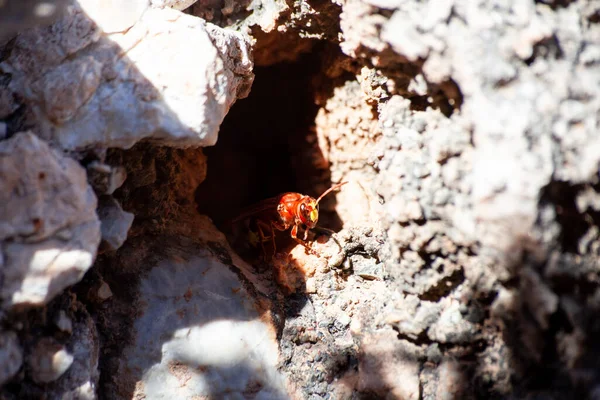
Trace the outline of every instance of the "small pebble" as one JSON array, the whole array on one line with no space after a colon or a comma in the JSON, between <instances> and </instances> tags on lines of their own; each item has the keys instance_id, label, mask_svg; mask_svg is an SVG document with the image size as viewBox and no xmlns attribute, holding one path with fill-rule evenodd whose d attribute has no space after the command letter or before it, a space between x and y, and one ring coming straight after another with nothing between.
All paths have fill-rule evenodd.
<instances>
[{"instance_id":1,"label":"small pebble","mask_svg":"<svg viewBox=\"0 0 600 400\"><path fill-rule=\"evenodd\" d=\"M351 319L349 315L348 314L344 312L340 312L336 320L335 327L341 330L346 328L351 323Z\"/></svg>"},{"instance_id":2,"label":"small pebble","mask_svg":"<svg viewBox=\"0 0 600 400\"><path fill-rule=\"evenodd\" d=\"M65 347L57 342L52 338L43 338L37 343L28 359L28 363L30 370L32 379L38 383L47 383L55 381L63 375L70 367L74 361L74 357L67 351Z\"/></svg>"},{"instance_id":3,"label":"small pebble","mask_svg":"<svg viewBox=\"0 0 600 400\"><path fill-rule=\"evenodd\" d=\"M98 290L97 295L100 300L104 301L111 297L113 295L108 284L104 281Z\"/></svg>"},{"instance_id":4,"label":"small pebble","mask_svg":"<svg viewBox=\"0 0 600 400\"><path fill-rule=\"evenodd\" d=\"M58 328L63 332L72 333L72 323L70 318L69 318L64 310L60 310L56 318L55 319L55 323Z\"/></svg>"}]
</instances>

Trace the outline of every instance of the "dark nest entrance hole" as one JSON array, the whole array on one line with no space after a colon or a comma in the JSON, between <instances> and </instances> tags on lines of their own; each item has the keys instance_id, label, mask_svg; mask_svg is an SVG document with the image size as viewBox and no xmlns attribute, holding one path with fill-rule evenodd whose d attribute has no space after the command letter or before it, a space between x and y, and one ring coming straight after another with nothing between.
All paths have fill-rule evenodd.
<instances>
[{"instance_id":1,"label":"dark nest entrance hole","mask_svg":"<svg viewBox=\"0 0 600 400\"><path fill-rule=\"evenodd\" d=\"M198 211L210 217L221 230L225 229L228 220L237 216L243 208L283 192L297 192L315 197L331 185L328 167L318 149L315 128L315 119L319 108L315 103L315 92L320 89L314 83L321 66L319 50L303 56L295 63L282 63L271 66L255 68L255 79L249 98L236 101L221 126L217 145L203 149L207 159L207 178L198 188L195 194ZM336 230L341 229L341 222L334 212L326 212L322 206L318 224ZM334 202L334 196L328 196L327 202Z\"/></svg>"}]
</instances>

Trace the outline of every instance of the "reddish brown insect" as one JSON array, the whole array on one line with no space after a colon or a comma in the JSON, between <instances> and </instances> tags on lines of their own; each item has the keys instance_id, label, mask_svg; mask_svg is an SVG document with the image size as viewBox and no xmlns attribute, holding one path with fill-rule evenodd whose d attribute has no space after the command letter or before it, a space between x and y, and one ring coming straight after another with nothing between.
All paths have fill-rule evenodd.
<instances>
[{"instance_id":1,"label":"reddish brown insect","mask_svg":"<svg viewBox=\"0 0 600 400\"><path fill-rule=\"evenodd\" d=\"M256 222L259 238L264 255L265 253L264 242L270 238L273 246L273 251L275 254L275 230L281 231L285 231L291 227L291 237L296 241L306 247L306 242L309 230L314 228L318 222L319 212L318 204L323 197L347 183L348 182L342 182L331 187L322 194L316 200L312 197L298 193L290 192L281 194L272 198L267 199L245 210L231 222L235 223L242 220L253 218ZM303 237L303 241L298 238L298 232L301 227L305 229ZM270 233L270 237L265 236L265 231Z\"/></svg>"}]
</instances>

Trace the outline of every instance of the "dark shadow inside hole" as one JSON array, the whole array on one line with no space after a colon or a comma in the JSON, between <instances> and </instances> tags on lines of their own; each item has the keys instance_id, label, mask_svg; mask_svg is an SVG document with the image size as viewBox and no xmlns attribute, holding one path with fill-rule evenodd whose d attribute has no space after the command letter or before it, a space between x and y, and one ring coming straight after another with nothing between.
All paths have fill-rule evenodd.
<instances>
[{"instance_id":1,"label":"dark shadow inside hole","mask_svg":"<svg viewBox=\"0 0 600 400\"><path fill-rule=\"evenodd\" d=\"M298 192L316 197L320 194L306 187L302 180L303 175L312 173L309 165L302 165L302 154L309 151L306 137L314 133L314 125L318 107L315 103L314 87L311 83L320 66L320 51L302 56L295 64L285 63L267 67L257 67L255 71L256 77L249 97L236 103L225 118L220 130L218 142L215 146L204 149L207 157L207 178L197 189L195 196L199 213L209 215L220 229L230 219L235 217L243 208L284 192Z\"/></svg>"}]
</instances>

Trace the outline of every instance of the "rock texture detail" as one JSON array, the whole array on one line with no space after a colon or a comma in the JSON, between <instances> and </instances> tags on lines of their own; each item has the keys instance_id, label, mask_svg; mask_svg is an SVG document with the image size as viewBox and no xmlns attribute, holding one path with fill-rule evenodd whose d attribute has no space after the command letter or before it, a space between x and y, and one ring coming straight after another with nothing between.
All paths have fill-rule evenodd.
<instances>
[{"instance_id":1,"label":"rock texture detail","mask_svg":"<svg viewBox=\"0 0 600 400\"><path fill-rule=\"evenodd\" d=\"M10 308L45 304L67 287L79 281L83 275L93 263L100 239L100 224L95 212L97 200L86 180L85 170L75 161L59 154L31 132L24 132L0 143L0 185L0 241L2 245L0 292L3 308Z\"/></svg>"},{"instance_id":2,"label":"rock texture detail","mask_svg":"<svg viewBox=\"0 0 600 400\"><path fill-rule=\"evenodd\" d=\"M100 198L98 208L98 216L101 222L102 243L104 248L113 251L119 248L125 241L129 230L134 220L134 214L123 211L118 202L109 196L104 196Z\"/></svg>"},{"instance_id":3,"label":"rock texture detail","mask_svg":"<svg viewBox=\"0 0 600 400\"><path fill-rule=\"evenodd\" d=\"M138 237L120 252L124 270L111 272L113 279L136 270L140 272L136 292L117 292L109 301L112 305L101 313L107 324L103 328L109 342L124 349L107 358L109 370L104 388L112 398L126 398L142 396L152 399L174 396L182 398L197 396L223 398L229 396L287 399L284 377L277 371L278 347L270 303L265 294L257 291L261 286L245 277L251 270L232 254L224 242L224 237L207 224L203 233L212 242L202 243L185 237L163 236L158 241L153 237ZM132 318L118 333L111 333L115 322L123 318ZM122 303L133 294L135 300L133 304ZM127 344L121 342L124 333L128 337ZM214 251L206 253L206 246Z\"/></svg>"},{"instance_id":4,"label":"rock texture detail","mask_svg":"<svg viewBox=\"0 0 600 400\"><path fill-rule=\"evenodd\" d=\"M129 21L116 28L105 27L104 21L114 22L114 15L121 15L120 5L115 3L111 7L98 9L91 5L89 17L76 3L69 7L67 14L50 27L32 29L18 36L1 68L12 76L9 88L27 103L43 138L65 149L76 150L103 147L129 147L144 138L174 146L213 145L216 141L219 126L234 101L247 95L253 78L248 38L231 30L225 31L215 27L208 28L204 21L171 9L149 9L133 10ZM219 44L237 51L219 53ZM40 37L52 39L41 43Z\"/></svg>"},{"instance_id":5,"label":"rock texture detail","mask_svg":"<svg viewBox=\"0 0 600 400\"><path fill-rule=\"evenodd\" d=\"M584 0L463 0L229 1L157 0L57 2L52 11L31 0L20 25L0 27L0 390L0 398L133 398L364 399L597 398L599 393L600 231L600 69L600 5ZM262 200L287 190L317 195L342 180L349 183L320 202L319 227L312 230L306 250L285 232L260 236L251 217L236 219L245 200ZM15 15L15 3L0 2L0 21ZM252 255L254 243L273 245L273 256ZM229 233L244 262L230 247L220 230ZM224 119L235 100L249 97ZM236 232L229 230L233 221L241 222Z\"/></svg>"},{"instance_id":6,"label":"rock texture detail","mask_svg":"<svg viewBox=\"0 0 600 400\"><path fill-rule=\"evenodd\" d=\"M408 373L421 381L420 397L437 399L445 388L466 398L532 391L567 397L594 390L596 378L583 381L576 379L592 371L596 364L575 353L585 352L597 330L584 321L597 310L596 301L579 293L581 274L596 260L597 220L598 165L597 114L600 105L598 91L580 82L598 82L598 52L593 37L598 36L597 9L580 2L509 2L498 8L489 2L396 2L355 0L342 4L340 49L359 66L344 66L355 76L337 84L336 90L321 110L319 138L336 180L354 179L371 182L378 201L374 205L392 253L385 255L390 291L403 294L396 297L385 322L394 328L400 341L416 346L411 356L423 362L424 369ZM336 124L330 105L335 101L343 103L334 110L357 106L360 96L364 105L371 103L381 134L362 144L368 114ZM342 156L368 148L364 154L371 166L353 170ZM532 370L545 385L536 389L528 385ZM548 382L564 378L570 384L559 389ZM358 386L362 371L372 367L367 363L358 364ZM598 287L592 284L587 295L597 297ZM476 368L471 365L468 357L475 357ZM373 334L381 334L386 328L380 327ZM576 359L583 363L573 368Z\"/></svg>"}]
</instances>

